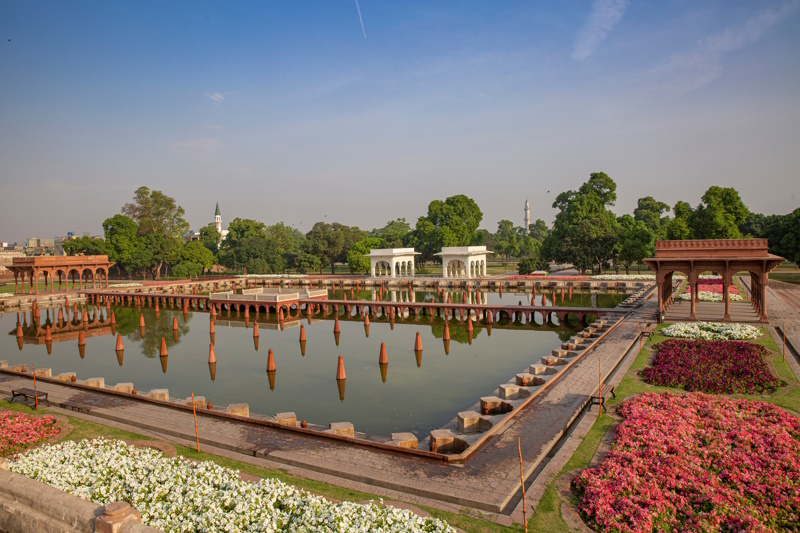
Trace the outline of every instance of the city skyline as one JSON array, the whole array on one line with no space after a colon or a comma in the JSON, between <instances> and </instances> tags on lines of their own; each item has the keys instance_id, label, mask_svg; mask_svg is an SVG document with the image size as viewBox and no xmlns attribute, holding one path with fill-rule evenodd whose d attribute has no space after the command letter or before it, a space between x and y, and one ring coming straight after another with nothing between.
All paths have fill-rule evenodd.
<instances>
[{"instance_id":1,"label":"city skyline","mask_svg":"<svg viewBox=\"0 0 800 533\"><path fill-rule=\"evenodd\" d=\"M213 205L218 201L226 224L235 217L287 223L306 233L316 221L338 222L370 229L402 216L413 226L431 200L463 193L475 199L485 215L481 227L493 231L501 218L521 224L522 198L530 198L532 220L553 221L552 201L559 192L577 188L593 172L604 171L618 183L617 214L633 212L637 198L650 195L673 206L678 199L696 205L711 184L736 188L750 209L767 214L790 212L798 206L800 161L795 148L800 142L800 39L793 31L800 21L799 2L670 2L658 5L620 1L571 2L556 5L406 2L401 6L365 1L316 4L310 10L303 4L124 3L71 5L49 2L0 4L2 86L0 90L0 180L6 201L0 213L4 241L61 235L69 231L102 233L101 221L119 212L141 184L166 193L186 209L186 217L195 231L212 220Z\"/></svg>"}]
</instances>

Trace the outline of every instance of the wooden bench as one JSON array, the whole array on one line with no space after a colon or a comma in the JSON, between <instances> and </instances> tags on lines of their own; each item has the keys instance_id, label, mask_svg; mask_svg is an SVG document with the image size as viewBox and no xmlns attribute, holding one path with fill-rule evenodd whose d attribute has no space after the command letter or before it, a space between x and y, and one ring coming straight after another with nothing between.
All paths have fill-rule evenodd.
<instances>
[{"instance_id":1,"label":"wooden bench","mask_svg":"<svg viewBox=\"0 0 800 533\"><path fill-rule=\"evenodd\" d=\"M29 388L21 388L16 390L12 389L12 395L11 404L19 397L23 397L28 400L37 398L40 400L46 401L49 405L48 392L36 391Z\"/></svg>"},{"instance_id":2,"label":"wooden bench","mask_svg":"<svg viewBox=\"0 0 800 533\"><path fill-rule=\"evenodd\" d=\"M609 395L615 399L616 397L614 391L615 387L609 384L603 384L600 390L598 395L593 395L591 398L591 405L598 404L602 407L603 411L606 411L605 402Z\"/></svg>"}]
</instances>

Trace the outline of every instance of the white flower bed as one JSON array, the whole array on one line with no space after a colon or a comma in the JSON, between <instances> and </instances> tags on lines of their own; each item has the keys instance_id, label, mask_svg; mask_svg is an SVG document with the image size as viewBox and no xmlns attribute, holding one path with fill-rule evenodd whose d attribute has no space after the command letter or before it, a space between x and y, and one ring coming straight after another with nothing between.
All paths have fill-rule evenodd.
<instances>
[{"instance_id":1,"label":"white flower bed","mask_svg":"<svg viewBox=\"0 0 800 533\"><path fill-rule=\"evenodd\" d=\"M99 438L91 441L71 442L43 446L11 461L9 467L11 471L36 479L98 504L105 505L118 500L129 502L140 511L144 524L170 532L224 532L322 531L338 532L363 531L388 532L401 531L428 532L456 532L446 522L432 518L423 518L407 510L346 502L334 503L274 479L266 479L254 484L240 480L237 472L209 461L197 463L181 458L165 458L156 450L129 446L123 442Z\"/></svg>"},{"instance_id":2,"label":"white flower bed","mask_svg":"<svg viewBox=\"0 0 800 533\"><path fill-rule=\"evenodd\" d=\"M144 284L141 283L131 282L129 283L114 283L109 285L109 288L119 288L136 287L140 287Z\"/></svg>"},{"instance_id":3,"label":"white flower bed","mask_svg":"<svg viewBox=\"0 0 800 533\"><path fill-rule=\"evenodd\" d=\"M719 303L724 302L723 295L706 291L699 291L697 300L703 302L714 302ZM730 302L741 302L746 300L739 294L730 294ZM682 292L677 298L678 300L685 301L690 301L691 297L690 292Z\"/></svg>"},{"instance_id":4,"label":"white flower bed","mask_svg":"<svg viewBox=\"0 0 800 533\"><path fill-rule=\"evenodd\" d=\"M236 278L240 278L267 279L284 278L289 279L289 278L296 279L300 279L308 277L303 274L243 274L241 275L237 275Z\"/></svg>"},{"instance_id":5,"label":"white flower bed","mask_svg":"<svg viewBox=\"0 0 800 533\"><path fill-rule=\"evenodd\" d=\"M753 340L761 337L761 332L759 328L751 325L739 323L685 322L681 322L672 324L662 329L661 333L666 336L689 339L720 340Z\"/></svg>"},{"instance_id":6,"label":"white flower bed","mask_svg":"<svg viewBox=\"0 0 800 533\"><path fill-rule=\"evenodd\" d=\"M590 278L594 280L619 281L640 280L644 280L655 281L655 275L653 274L605 274L603 275L594 275Z\"/></svg>"},{"instance_id":7,"label":"white flower bed","mask_svg":"<svg viewBox=\"0 0 800 533\"><path fill-rule=\"evenodd\" d=\"M0 293L0 299L3 298L10 298L16 296L14 293Z\"/></svg>"}]
</instances>

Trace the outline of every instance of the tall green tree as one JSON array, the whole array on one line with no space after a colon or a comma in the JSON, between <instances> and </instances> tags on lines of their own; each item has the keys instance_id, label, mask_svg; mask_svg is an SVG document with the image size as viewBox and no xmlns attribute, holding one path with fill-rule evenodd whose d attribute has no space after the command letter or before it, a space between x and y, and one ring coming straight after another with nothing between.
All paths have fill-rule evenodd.
<instances>
[{"instance_id":1,"label":"tall green tree","mask_svg":"<svg viewBox=\"0 0 800 533\"><path fill-rule=\"evenodd\" d=\"M674 217L666 224L666 238L670 240L684 240L694 238L693 225L694 210L692 209L691 205L684 201L678 201L673 208Z\"/></svg>"},{"instance_id":2,"label":"tall green tree","mask_svg":"<svg viewBox=\"0 0 800 533\"><path fill-rule=\"evenodd\" d=\"M138 224L138 236L145 238L145 245L150 248L151 262L150 268L154 279L159 279L163 266L182 244L184 235L189 229L189 223L183 218L185 213L184 209L176 204L175 200L159 191L151 191L148 187L142 186L136 190L133 202L125 204L122 209L123 214L129 217Z\"/></svg>"},{"instance_id":3,"label":"tall green tree","mask_svg":"<svg viewBox=\"0 0 800 533\"><path fill-rule=\"evenodd\" d=\"M409 243L416 247L421 254L420 259L424 261L428 261L434 258L434 254L440 251L442 247L453 246L466 246L474 244L478 241L477 229L482 219L483 214L475 201L464 195L456 195L443 200L434 200L429 204L427 215L418 219L413 235L409 239Z\"/></svg>"},{"instance_id":4,"label":"tall green tree","mask_svg":"<svg viewBox=\"0 0 800 533\"><path fill-rule=\"evenodd\" d=\"M629 274L630 267L636 262L639 266L639 270L644 258L650 257L654 254L656 237L654 233L643 220L636 220L628 214L618 218L620 233L618 247L619 248L618 259L625 268L625 273Z\"/></svg>"},{"instance_id":5,"label":"tall green tree","mask_svg":"<svg viewBox=\"0 0 800 533\"><path fill-rule=\"evenodd\" d=\"M90 236L83 236L78 238L64 241L62 246L65 254L70 256L79 255L108 255L108 248L106 243L103 239L88 237Z\"/></svg>"},{"instance_id":6,"label":"tall green tree","mask_svg":"<svg viewBox=\"0 0 800 533\"><path fill-rule=\"evenodd\" d=\"M725 188L717 186L711 186L703 196L701 203L695 211L693 219L693 231L695 238L706 239L728 239L741 237L739 226L746 222L749 211L737 192L734 188Z\"/></svg>"},{"instance_id":7,"label":"tall green tree","mask_svg":"<svg viewBox=\"0 0 800 533\"><path fill-rule=\"evenodd\" d=\"M338 223L329 224L322 222L317 222L306 236L306 252L319 257L321 265L331 265L331 271L335 274L335 263L342 263L347 261L347 253L354 244L367 235L357 227L351 227Z\"/></svg>"},{"instance_id":8,"label":"tall green tree","mask_svg":"<svg viewBox=\"0 0 800 533\"><path fill-rule=\"evenodd\" d=\"M647 196L642 198L638 199L636 208L634 209L633 216L634 221L641 221L658 239L662 239L666 233L666 226L669 220L665 215L671 210L668 204L656 200L651 196Z\"/></svg>"},{"instance_id":9,"label":"tall green tree","mask_svg":"<svg viewBox=\"0 0 800 533\"><path fill-rule=\"evenodd\" d=\"M366 237L355 243L350 249L347 254L347 262L351 274L365 274L370 272L371 263L369 258L365 256L373 249L377 249L386 247L385 243L381 238L371 237Z\"/></svg>"},{"instance_id":10,"label":"tall green tree","mask_svg":"<svg viewBox=\"0 0 800 533\"><path fill-rule=\"evenodd\" d=\"M800 264L800 207L787 215L772 215L765 218L763 237L768 239L769 247L770 252L783 257L790 261Z\"/></svg>"},{"instance_id":11,"label":"tall green tree","mask_svg":"<svg viewBox=\"0 0 800 533\"><path fill-rule=\"evenodd\" d=\"M124 215L118 214L110 218L106 219L103 223L104 234L110 261L114 261L119 274L122 270L131 271L135 270L136 264L134 258L145 245L144 241L138 234L138 226L134 220Z\"/></svg>"},{"instance_id":12,"label":"tall green tree","mask_svg":"<svg viewBox=\"0 0 800 533\"><path fill-rule=\"evenodd\" d=\"M210 223L199 229L199 242L209 250L215 257L218 255L222 236L217 230L215 223Z\"/></svg>"},{"instance_id":13,"label":"tall green tree","mask_svg":"<svg viewBox=\"0 0 800 533\"><path fill-rule=\"evenodd\" d=\"M504 256L507 262L513 256L519 256L520 248L518 238L519 228L515 228L512 221L507 220L500 220L498 223L498 229L495 235L495 252Z\"/></svg>"},{"instance_id":14,"label":"tall green tree","mask_svg":"<svg viewBox=\"0 0 800 533\"><path fill-rule=\"evenodd\" d=\"M378 238L382 240L386 248L396 248L403 247L407 241L411 228L404 218L398 218L398 219L390 221L383 227L374 229L370 232L370 237Z\"/></svg>"},{"instance_id":15,"label":"tall green tree","mask_svg":"<svg viewBox=\"0 0 800 533\"><path fill-rule=\"evenodd\" d=\"M228 230L228 234L221 245L227 248L231 248L237 245L239 241L250 238L259 237L265 237L266 227L264 223L255 220L236 217L229 225Z\"/></svg>"},{"instance_id":16,"label":"tall green tree","mask_svg":"<svg viewBox=\"0 0 800 533\"><path fill-rule=\"evenodd\" d=\"M541 219L537 219L534 223L530 224L529 228L529 236L540 243L543 242L549 233L550 230L545 221Z\"/></svg>"},{"instance_id":17,"label":"tall green tree","mask_svg":"<svg viewBox=\"0 0 800 533\"><path fill-rule=\"evenodd\" d=\"M576 191L566 191L556 197L553 207L559 210L552 230L543 243L543 251L546 259L562 263L570 263L584 271L596 264L601 270L602 264L613 257L618 237L618 225L615 215L607 208L616 202L616 185L612 179L603 172L590 174L590 179Z\"/></svg>"}]
</instances>

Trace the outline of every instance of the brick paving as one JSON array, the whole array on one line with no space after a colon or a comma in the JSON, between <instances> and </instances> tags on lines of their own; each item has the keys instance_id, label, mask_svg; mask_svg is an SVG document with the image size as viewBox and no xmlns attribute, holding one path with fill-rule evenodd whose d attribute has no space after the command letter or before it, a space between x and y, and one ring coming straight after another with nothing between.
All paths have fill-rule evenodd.
<instances>
[{"instance_id":1,"label":"brick paving","mask_svg":"<svg viewBox=\"0 0 800 533\"><path fill-rule=\"evenodd\" d=\"M374 449L362 446L202 415L198 416L201 446L230 451L319 474L335 480L383 489L410 496L404 499L420 503L427 499L491 512L510 513L516 506L520 496L518 437L521 442L526 478L532 474L555 446L583 409L597 385L599 360L606 374L616 366L638 336L637 323L629 318L612 330L598 347L579 361L543 395L519 414L465 463L456 465ZM39 381L39 388L49 393L51 402L63 408L81 412L100 419L188 442L194 442L194 425L191 413L155 404L78 389L65 385ZM0 393L9 395L12 388L30 385L28 377L5 374L0 386Z\"/></svg>"}]
</instances>

